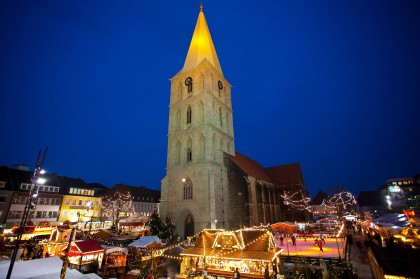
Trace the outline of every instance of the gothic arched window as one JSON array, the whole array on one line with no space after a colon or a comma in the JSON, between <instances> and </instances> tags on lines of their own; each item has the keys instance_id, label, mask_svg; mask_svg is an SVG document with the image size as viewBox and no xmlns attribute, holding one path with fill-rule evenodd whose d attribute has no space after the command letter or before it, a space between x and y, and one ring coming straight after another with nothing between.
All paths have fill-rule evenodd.
<instances>
[{"instance_id":1,"label":"gothic arched window","mask_svg":"<svg viewBox=\"0 0 420 279\"><path fill-rule=\"evenodd\" d=\"M187 124L191 124L192 114L192 110L190 105L187 110Z\"/></svg>"},{"instance_id":2,"label":"gothic arched window","mask_svg":"<svg viewBox=\"0 0 420 279\"><path fill-rule=\"evenodd\" d=\"M187 162L191 162L192 160L192 153L191 148L189 148L187 149L186 160Z\"/></svg>"},{"instance_id":3,"label":"gothic arched window","mask_svg":"<svg viewBox=\"0 0 420 279\"><path fill-rule=\"evenodd\" d=\"M193 186L192 182L190 178L185 178L187 179L183 179L183 191L184 189L183 193L184 193L183 197L185 200L188 199L192 199L193 197Z\"/></svg>"},{"instance_id":4,"label":"gothic arched window","mask_svg":"<svg viewBox=\"0 0 420 279\"><path fill-rule=\"evenodd\" d=\"M188 88L187 92L190 93L192 92L192 79L193 78L189 77L185 80L185 84Z\"/></svg>"}]
</instances>

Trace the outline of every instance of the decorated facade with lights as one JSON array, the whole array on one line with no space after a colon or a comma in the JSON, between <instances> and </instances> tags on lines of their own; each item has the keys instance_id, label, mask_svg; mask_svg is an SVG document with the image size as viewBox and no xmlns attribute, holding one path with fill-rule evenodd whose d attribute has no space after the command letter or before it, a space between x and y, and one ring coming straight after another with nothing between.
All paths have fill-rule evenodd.
<instances>
[{"instance_id":1,"label":"decorated facade with lights","mask_svg":"<svg viewBox=\"0 0 420 279\"><path fill-rule=\"evenodd\" d=\"M171 212L176 224L178 235L185 238L204 229L221 227L230 228L273 222L290 217L303 218L304 214L293 208L284 206L280 195L286 190L306 192L302 175L295 184L280 178L278 167L266 168L260 173L247 172L239 162L244 156L235 151L231 91L231 86L224 75L201 6L199 14L183 68L171 79L168 137L168 147L166 176L162 181L161 214L163 218Z\"/></svg>"}]
</instances>

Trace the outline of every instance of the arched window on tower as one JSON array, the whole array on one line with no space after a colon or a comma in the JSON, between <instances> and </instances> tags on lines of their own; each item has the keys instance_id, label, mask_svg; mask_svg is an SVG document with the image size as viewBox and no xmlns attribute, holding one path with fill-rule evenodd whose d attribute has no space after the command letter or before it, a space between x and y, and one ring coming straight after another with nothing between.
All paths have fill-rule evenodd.
<instances>
[{"instance_id":1,"label":"arched window on tower","mask_svg":"<svg viewBox=\"0 0 420 279\"><path fill-rule=\"evenodd\" d=\"M185 200L194 198L193 197L193 186L192 182L190 178L184 178L182 179L183 185L183 199Z\"/></svg>"},{"instance_id":2,"label":"arched window on tower","mask_svg":"<svg viewBox=\"0 0 420 279\"><path fill-rule=\"evenodd\" d=\"M187 92L190 93L192 92L192 79L193 78L190 77L186 78L185 83L185 84L187 87Z\"/></svg>"},{"instance_id":3,"label":"arched window on tower","mask_svg":"<svg viewBox=\"0 0 420 279\"><path fill-rule=\"evenodd\" d=\"M187 124L191 124L192 114L192 110L190 105L187 110Z\"/></svg>"},{"instance_id":4,"label":"arched window on tower","mask_svg":"<svg viewBox=\"0 0 420 279\"><path fill-rule=\"evenodd\" d=\"M187 149L186 160L187 162L191 162L192 160L192 153L191 148L189 148Z\"/></svg>"}]
</instances>

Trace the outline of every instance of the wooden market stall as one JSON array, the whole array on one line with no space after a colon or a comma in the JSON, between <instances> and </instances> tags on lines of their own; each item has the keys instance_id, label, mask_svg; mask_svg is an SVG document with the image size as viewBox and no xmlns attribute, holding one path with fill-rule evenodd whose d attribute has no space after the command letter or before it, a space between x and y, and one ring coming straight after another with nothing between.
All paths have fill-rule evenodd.
<instances>
[{"instance_id":1,"label":"wooden market stall","mask_svg":"<svg viewBox=\"0 0 420 279\"><path fill-rule=\"evenodd\" d=\"M238 231L216 230L203 230L199 235L195 246L188 248L180 254L183 258L180 269L181 273L190 275L207 269L207 275L224 276L233 276L233 273L237 267L242 277L253 278L264 278L265 269L271 274L276 273L277 269L277 264L280 260L280 254L283 250L276 247L274 241L272 234L268 229L243 229Z\"/></svg>"},{"instance_id":2,"label":"wooden market stall","mask_svg":"<svg viewBox=\"0 0 420 279\"><path fill-rule=\"evenodd\" d=\"M99 262L98 263L98 268L101 268L103 258L104 254L104 248L100 244L100 243L95 240L90 239L88 240L72 242L70 247L69 254L68 252L70 267L75 268L81 270L87 270L87 265L95 261Z\"/></svg>"},{"instance_id":3,"label":"wooden market stall","mask_svg":"<svg viewBox=\"0 0 420 279\"><path fill-rule=\"evenodd\" d=\"M116 277L117 274L124 274L125 272L126 265L128 252L128 248L122 247L110 246L102 245L102 246L105 250L105 254L104 267L103 276L106 277Z\"/></svg>"},{"instance_id":4,"label":"wooden market stall","mask_svg":"<svg viewBox=\"0 0 420 279\"><path fill-rule=\"evenodd\" d=\"M144 225L149 221L149 217L147 216L131 216L124 219L120 220L119 224L122 229L122 232L132 234L130 235L137 236L145 236L147 233L147 229Z\"/></svg>"}]
</instances>

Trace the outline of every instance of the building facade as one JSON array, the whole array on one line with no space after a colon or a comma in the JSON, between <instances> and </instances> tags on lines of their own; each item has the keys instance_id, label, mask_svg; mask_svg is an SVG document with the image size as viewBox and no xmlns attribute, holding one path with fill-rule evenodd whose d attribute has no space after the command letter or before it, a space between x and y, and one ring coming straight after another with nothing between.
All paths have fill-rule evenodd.
<instances>
[{"instance_id":1,"label":"building facade","mask_svg":"<svg viewBox=\"0 0 420 279\"><path fill-rule=\"evenodd\" d=\"M97 226L99 222L100 215L102 202L101 197L95 196L95 190L87 187L87 186L71 186L64 190L63 201L61 207L60 215L58 219L59 222L62 223L67 221L71 223L77 223L78 226L82 226L87 227L88 222L95 223L95 226Z\"/></svg>"},{"instance_id":2,"label":"building facade","mask_svg":"<svg viewBox=\"0 0 420 279\"><path fill-rule=\"evenodd\" d=\"M389 179L385 182L385 185L381 186L379 190L381 191L383 198L386 203L388 210L392 212L401 212L402 209L409 210L420 211L420 174L412 177L399 178L395 178Z\"/></svg>"}]
</instances>

